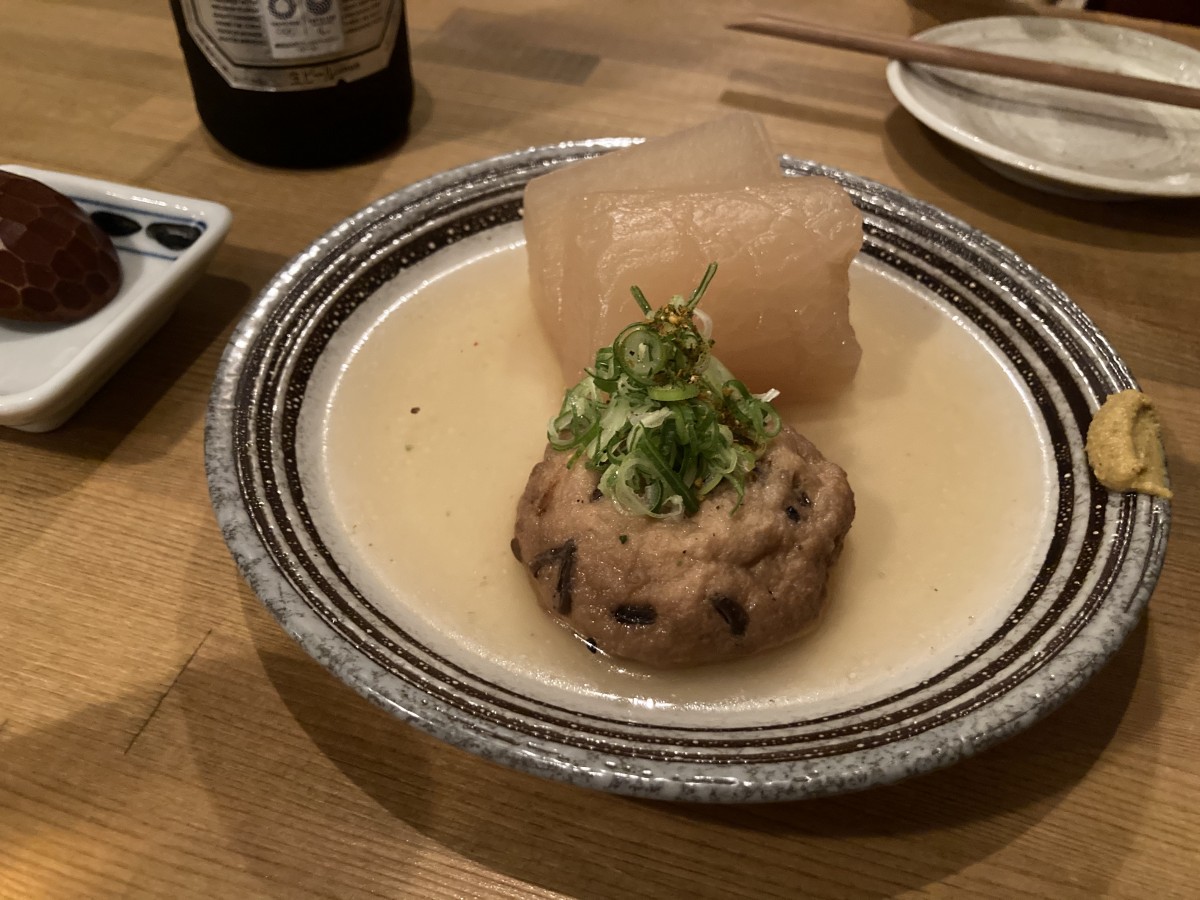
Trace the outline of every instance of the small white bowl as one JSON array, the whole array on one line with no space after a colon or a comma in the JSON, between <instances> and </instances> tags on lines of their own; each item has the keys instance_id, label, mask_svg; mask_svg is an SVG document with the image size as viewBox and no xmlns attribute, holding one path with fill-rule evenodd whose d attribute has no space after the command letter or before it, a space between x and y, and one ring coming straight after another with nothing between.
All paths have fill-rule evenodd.
<instances>
[{"instance_id":1,"label":"small white bowl","mask_svg":"<svg viewBox=\"0 0 1200 900\"><path fill-rule=\"evenodd\" d=\"M166 321L182 294L194 283L227 233L232 219L230 211L220 204L67 174L7 164L0 169L32 178L70 197L86 214L119 217L133 233L112 237L122 267L122 287L110 303L90 317L71 324L29 323L0 319L0 425L33 432L49 431L61 425Z\"/></svg>"},{"instance_id":2,"label":"small white bowl","mask_svg":"<svg viewBox=\"0 0 1200 900\"><path fill-rule=\"evenodd\" d=\"M1125 200L1143 197L1184 198L1200 196L1200 111L1001 77L891 61L886 69L889 87L899 102L925 126L971 153L1000 174L1029 187L1069 197L1096 200ZM1200 87L1200 51L1146 32L1097 22L1035 16L997 16L949 22L916 35L922 40Z\"/></svg>"}]
</instances>

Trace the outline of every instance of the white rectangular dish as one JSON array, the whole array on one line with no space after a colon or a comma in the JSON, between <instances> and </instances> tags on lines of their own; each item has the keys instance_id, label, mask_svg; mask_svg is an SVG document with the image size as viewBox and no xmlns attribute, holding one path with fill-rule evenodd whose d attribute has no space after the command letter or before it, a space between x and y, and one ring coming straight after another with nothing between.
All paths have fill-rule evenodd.
<instances>
[{"instance_id":1,"label":"white rectangular dish","mask_svg":"<svg viewBox=\"0 0 1200 900\"><path fill-rule=\"evenodd\" d=\"M49 431L62 425L167 319L182 295L197 279L230 228L231 212L221 204L78 176L15 165L3 165L0 169L35 179L69 197L112 237L122 268L122 286L111 302L92 316L71 324L17 322L0 319L0 425L33 432Z\"/></svg>"}]
</instances>

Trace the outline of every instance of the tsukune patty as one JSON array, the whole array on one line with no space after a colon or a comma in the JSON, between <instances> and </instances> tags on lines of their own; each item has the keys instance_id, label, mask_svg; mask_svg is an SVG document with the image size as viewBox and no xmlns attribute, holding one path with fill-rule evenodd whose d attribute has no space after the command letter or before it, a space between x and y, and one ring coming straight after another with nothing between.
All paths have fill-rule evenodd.
<instances>
[{"instance_id":1,"label":"tsukune patty","mask_svg":"<svg viewBox=\"0 0 1200 900\"><path fill-rule=\"evenodd\" d=\"M656 666L687 666L736 658L788 642L816 624L824 608L829 569L838 557L855 512L854 497L843 469L828 460L804 437L786 427L771 443L746 482L744 501L734 512L737 496L727 485L716 489L694 515L663 520L629 514L598 492L598 473L580 461L568 468L569 454L549 449L534 468L518 505L513 552L528 570L540 603L549 613L594 646L610 655Z\"/></svg>"}]
</instances>

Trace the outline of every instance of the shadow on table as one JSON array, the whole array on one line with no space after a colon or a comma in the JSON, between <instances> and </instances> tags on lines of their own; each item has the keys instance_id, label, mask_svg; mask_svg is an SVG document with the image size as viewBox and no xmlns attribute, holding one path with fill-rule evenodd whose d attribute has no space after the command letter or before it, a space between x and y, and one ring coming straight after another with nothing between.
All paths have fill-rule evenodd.
<instances>
[{"instance_id":1,"label":"shadow on table","mask_svg":"<svg viewBox=\"0 0 1200 900\"><path fill-rule=\"evenodd\" d=\"M204 417L211 377L207 377L202 388L189 395L177 394L175 403L163 402L173 387L207 353L211 360L210 370L215 370L221 344L219 339L244 308L253 292L247 284L224 277L204 274L183 299L170 319L60 428L47 433L27 433L0 427L0 446L9 467L2 480L25 521L4 550L14 559L19 558L23 542L40 540L69 504L70 493L94 475L99 466L135 467L150 463L172 452L187 433ZM23 460L35 456L54 456L54 476L33 480L23 470ZM127 436L140 429L139 440L126 443Z\"/></svg>"},{"instance_id":2,"label":"shadow on table","mask_svg":"<svg viewBox=\"0 0 1200 900\"><path fill-rule=\"evenodd\" d=\"M558 47L545 32L545 21L539 21L540 27L531 27L528 16L509 12L497 13L456 9L436 29L426 32L413 31L411 51L416 85L409 137L403 149L417 152L447 141L503 128L529 113L522 105L504 101L503 88L488 87L493 81L516 77L543 83L548 88L538 93L539 112L569 102L570 88L586 82L600 63L600 56L582 47ZM451 112L449 117L443 116L437 129L428 129L437 100L434 92L424 86L420 80L435 72L452 84L465 83L477 96L467 115ZM491 90L500 91L500 102L487 102Z\"/></svg>"},{"instance_id":3,"label":"shadow on table","mask_svg":"<svg viewBox=\"0 0 1200 900\"><path fill-rule=\"evenodd\" d=\"M785 80L773 72L769 75L752 71L738 71L730 77L738 80L736 85L722 92L718 99L722 106L762 116L773 116L800 121L814 121L826 126L867 133L874 131L876 120L870 111L857 112L848 105L842 108L820 107L807 98L787 99L774 95L778 83ZM762 93L755 91L757 87L765 88ZM823 162L833 162L829 160L819 160Z\"/></svg>"},{"instance_id":4,"label":"shadow on table","mask_svg":"<svg viewBox=\"0 0 1200 900\"><path fill-rule=\"evenodd\" d=\"M1040 724L981 755L938 773L861 794L763 806L689 806L619 798L518 774L445 747L363 702L347 704L347 688L307 664L259 649L262 664L291 713L324 754L380 806L432 840L498 874L578 898L773 896L883 896L937 883L1019 840L1087 775L1110 743L1132 744L1154 724L1159 711L1154 697L1127 711L1143 662L1148 630L1144 621L1107 666L1067 705ZM1145 781L1123 779L1121 805L1129 814L1110 834L1112 851L1103 858L1088 853L1077 863L1052 858L1053 849L1035 845L1024 850L1046 871L1061 872L1063 888L1073 896L1099 896L1120 867L1145 802Z\"/></svg>"}]
</instances>

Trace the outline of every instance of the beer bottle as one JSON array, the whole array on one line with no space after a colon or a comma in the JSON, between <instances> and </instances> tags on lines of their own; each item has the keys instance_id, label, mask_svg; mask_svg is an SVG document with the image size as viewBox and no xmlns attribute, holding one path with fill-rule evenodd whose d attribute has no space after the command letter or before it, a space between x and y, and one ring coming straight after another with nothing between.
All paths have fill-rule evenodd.
<instances>
[{"instance_id":1,"label":"beer bottle","mask_svg":"<svg viewBox=\"0 0 1200 900\"><path fill-rule=\"evenodd\" d=\"M407 134L413 91L403 0L170 0L200 119L213 137L236 155L253 162L284 167L320 167L351 161L395 144Z\"/></svg>"}]
</instances>

